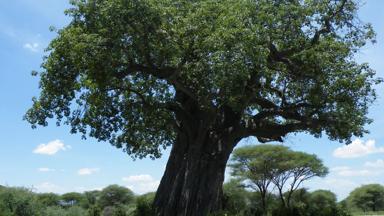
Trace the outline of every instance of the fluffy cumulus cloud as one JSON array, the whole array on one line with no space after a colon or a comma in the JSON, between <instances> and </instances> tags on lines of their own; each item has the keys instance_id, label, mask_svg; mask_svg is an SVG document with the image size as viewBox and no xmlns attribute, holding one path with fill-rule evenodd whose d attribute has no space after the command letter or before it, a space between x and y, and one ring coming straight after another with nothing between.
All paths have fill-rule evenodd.
<instances>
[{"instance_id":1,"label":"fluffy cumulus cloud","mask_svg":"<svg viewBox=\"0 0 384 216\"><path fill-rule=\"evenodd\" d=\"M35 43L37 42L33 43L28 43L24 44L24 45L23 47L28 50L32 52L37 52L39 51L39 47L40 47L39 43Z\"/></svg>"},{"instance_id":2,"label":"fluffy cumulus cloud","mask_svg":"<svg viewBox=\"0 0 384 216\"><path fill-rule=\"evenodd\" d=\"M77 175L91 175L96 173L100 171L100 169L98 168L83 168L79 169L77 173L79 174Z\"/></svg>"},{"instance_id":3,"label":"fluffy cumulus cloud","mask_svg":"<svg viewBox=\"0 0 384 216\"><path fill-rule=\"evenodd\" d=\"M355 177L359 176L363 177L368 176L374 176L379 174L379 173L372 170L364 169L353 169L350 167L346 166L342 166L340 167L335 167L331 169L331 172L335 172L337 175L345 177Z\"/></svg>"},{"instance_id":4,"label":"fluffy cumulus cloud","mask_svg":"<svg viewBox=\"0 0 384 216\"><path fill-rule=\"evenodd\" d=\"M33 151L33 153L37 154L50 155L54 155L58 152L67 150L71 148L71 146L67 145L66 145L60 140L55 140L45 144L41 144L36 147Z\"/></svg>"},{"instance_id":5,"label":"fluffy cumulus cloud","mask_svg":"<svg viewBox=\"0 0 384 216\"><path fill-rule=\"evenodd\" d=\"M374 140L369 140L365 142L359 139L355 139L351 144L340 147L334 150L333 155L334 157L341 158L355 158L365 156L370 154L379 153L384 153L384 147L377 147Z\"/></svg>"},{"instance_id":6,"label":"fluffy cumulus cloud","mask_svg":"<svg viewBox=\"0 0 384 216\"><path fill-rule=\"evenodd\" d=\"M367 167L373 168L377 168L384 169L384 161L383 159L379 159L375 161L370 162L372 161L370 161L366 162L365 165Z\"/></svg>"},{"instance_id":7,"label":"fluffy cumulus cloud","mask_svg":"<svg viewBox=\"0 0 384 216\"><path fill-rule=\"evenodd\" d=\"M141 194L145 193L150 192L156 191L160 182L159 180L155 180L151 175L145 174L141 174L143 175L134 175L126 177L122 177L124 178L122 180L126 183L128 188L129 188L136 193Z\"/></svg>"},{"instance_id":8,"label":"fluffy cumulus cloud","mask_svg":"<svg viewBox=\"0 0 384 216\"><path fill-rule=\"evenodd\" d=\"M44 167L38 168L38 171L41 172L52 172L57 171L55 169Z\"/></svg>"}]
</instances>

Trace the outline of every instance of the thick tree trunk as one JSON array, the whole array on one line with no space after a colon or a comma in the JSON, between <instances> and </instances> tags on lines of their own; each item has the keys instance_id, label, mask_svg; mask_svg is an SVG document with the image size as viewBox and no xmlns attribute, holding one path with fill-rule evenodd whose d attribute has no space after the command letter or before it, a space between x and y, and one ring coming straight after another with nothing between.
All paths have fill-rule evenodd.
<instances>
[{"instance_id":1,"label":"thick tree trunk","mask_svg":"<svg viewBox=\"0 0 384 216\"><path fill-rule=\"evenodd\" d=\"M234 142L224 138L212 138L207 134L196 133L197 137L189 138L187 134L180 133L177 138L174 144L167 164L166 169L155 197L154 206L158 216L204 216L211 212L221 208L222 186L224 179L224 173L229 156L234 147Z\"/></svg>"}]
</instances>

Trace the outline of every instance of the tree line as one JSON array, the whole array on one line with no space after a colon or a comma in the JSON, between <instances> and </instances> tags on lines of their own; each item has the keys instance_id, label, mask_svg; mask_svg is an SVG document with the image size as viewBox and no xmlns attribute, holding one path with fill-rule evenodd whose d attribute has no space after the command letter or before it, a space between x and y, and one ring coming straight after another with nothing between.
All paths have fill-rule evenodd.
<instances>
[{"instance_id":1,"label":"tree line","mask_svg":"<svg viewBox=\"0 0 384 216\"><path fill-rule=\"evenodd\" d=\"M278 145L262 144L251 146L246 146L236 149L233 153L229 165L231 177L229 181L223 185L223 193L220 210L210 215L217 216L349 216L354 212L373 212L384 211L384 186L377 184L364 185L353 190L347 198L338 202L335 194L328 190L318 190L311 192L307 189L301 187L302 183L314 177L323 177L328 173L328 169L316 155L292 150L286 146ZM35 193L31 190L26 188L16 188L0 186L0 215L5 216L144 216L153 216L155 212L153 206L154 192L136 196L129 188L117 185L111 185L101 190L87 191L82 193L72 192L60 195L52 193Z\"/></svg>"},{"instance_id":2,"label":"tree line","mask_svg":"<svg viewBox=\"0 0 384 216\"><path fill-rule=\"evenodd\" d=\"M151 207L154 193L149 193L142 195L136 195L129 189L125 187L117 185L110 185L101 190L88 191L81 193L75 192L71 192L60 195L53 193L34 193L31 189L0 186L0 215L3 216L151 216Z\"/></svg>"}]
</instances>

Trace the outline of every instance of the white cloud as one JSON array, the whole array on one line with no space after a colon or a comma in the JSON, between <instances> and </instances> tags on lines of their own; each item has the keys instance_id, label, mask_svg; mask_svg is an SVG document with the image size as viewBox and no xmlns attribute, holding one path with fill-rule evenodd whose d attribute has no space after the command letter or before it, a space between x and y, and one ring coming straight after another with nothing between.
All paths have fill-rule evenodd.
<instances>
[{"instance_id":1,"label":"white cloud","mask_svg":"<svg viewBox=\"0 0 384 216\"><path fill-rule=\"evenodd\" d=\"M354 158L376 153L384 153L384 147L376 147L375 144L375 140L369 140L365 142L359 139L355 139L351 144L340 147L334 150L333 155L334 157L341 158Z\"/></svg>"},{"instance_id":2,"label":"white cloud","mask_svg":"<svg viewBox=\"0 0 384 216\"><path fill-rule=\"evenodd\" d=\"M28 43L24 44L23 48L24 47L26 49L30 50L32 52L37 52L39 51L39 47L40 47L39 43L35 43L37 42L33 43Z\"/></svg>"},{"instance_id":3,"label":"white cloud","mask_svg":"<svg viewBox=\"0 0 384 216\"><path fill-rule=\"evenodd\" d=\"M334 187L335 188L342 188L344 187L349 188L353 188L357 186L358 186L358 184L352 181L344 179L332 178L328 178L330 179L326 179L325 182L328 185L330 185Z\"/></svg>"},{"instance_id":4,"label":"white cloud","mask_svg":"<svg viewBox=\"0 0 384 216\"><path fill-rule=\"evenodd\" d=\"M362 169L353 169L350 167L344 166L340 166L342 167L335 167L331 169L331 171L336 172L337 175L345 177L355 177L360 176L364 177L365 176L374 176L379 174L378 172L370 171L372 170Z\"/></svg>"},{"instance_id":5,"label":"white cloud","mask_svg":"<svg viewBox=\"0 0 384 216\"><path fill-rule=\"evenodd\" d=\"M37 171L42 172L53 172L57 170L45 167L42 167L37 169L39 170Z\"/></svg>"},{"instance_id":6,"label":"white cloud","mask_svg":"<svg viewBox=\"0 0 384 216\"><path fill-rule=\"evenodd\" d=\"M384 167L384 160L380 159L377 160L372 162L369 161L365 163L366 168L367 167L374 168L379 168L383 169Z\"/></svg>"},{"instance_id":7,"label":"white cloud","mask_svg":"<svg viewBox=\"0 0 384 216\"><path fill-rule=\"evenodd\" d=\"M151 175L145 174L141 174L143 175L134 175L126 177L123 177L122 180L127 183L127 187L129 188L136 193L141 194L145 193L150 192L156 191L160 182L159 180L155 180Z\"/></svg>"},{"instance_id":8,"label":"white cloud","mask_svg":"<svg viewBox=\"0 0 384 216\"><path fill-rule=\"evenodd\" d=\"M67 150L71 148L71 146L67 145L65 145L62 141L58 140L54 140L46 144L41 144L36 147L33 151L33 153L39 154L52 155L56 154L58 151L63 150L63 151Z\"/></svg>"},{"instance_id":9,"label":"white cloud","mask_svg":"<svg viewBox=\"0 0 384 216\"><path fill-rule=\"evenodd\" d=\"M79 174L77 175L91 175L95 173L100 171L100 169L98 168L83 168L79 169L77 173Z\"/></svg>"},{"instance_id":10,"label":"white cloud","mask_svg":"<svg viewBox=\"0 0 384 216\"><path fill-rule=\"evenodd\" d=\"M338 172L346 170L349 170L351 168L347 166L336 166L338 167L333 167L329 170L332 172Z\"/></svg>"},{"instance_id":11,"label":"white cloud","mask_svg":"<svg viewBox=\"0 0 384 216\"><path fill-rule=\"evenodd\" d=\"M50 182L44 182L40 184L33 187L35 188L37 192L42 193L51 193L49 192L56 193L62 193L64 192L63 188L57 185Z\"/></svg>"}]
</instances>

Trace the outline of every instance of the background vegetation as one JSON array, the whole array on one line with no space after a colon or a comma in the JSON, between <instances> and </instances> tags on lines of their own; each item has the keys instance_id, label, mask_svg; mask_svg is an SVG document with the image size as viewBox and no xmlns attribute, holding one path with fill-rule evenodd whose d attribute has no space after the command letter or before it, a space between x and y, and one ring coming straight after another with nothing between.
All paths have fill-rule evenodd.
<instances>
[{"instance_id":1,"label":"background vegetation","mask_svg":"<svg viewBox=\"0 0 384 216\"><path fill-rule=\"evenodd\" d=\"M131 191L124 187L116 185L111 185L100 191L89 191L81 193L72 192L60 195L52 193L34 193L31 189L0 186L0 215L3 216L152 216L153 212L151 208L155 193L149 193L141 195L136 195ZM294 192L292 198L291 209L285 211L281 206L281 202L278 194L270 193L267 198L268 206L268 215L278 216L282 215L309 216L350 216L373 215L384 215L384 186L377 184L372 184L359 187L352 191L347 198L339 202L337 201L336 196L333 192L326 190L309 191L305 188L300 188ZM213 216L252 216L263 215L263 211L260 196L258 192L247 189L235 178L223 185L224 192L223 205L223 211L216 214Z\"/></svg>"},{"instance_id":2,"label":"background vegetation","mask_svg":"<svg viewBox=\"0 0 384 216\"><path fill-rule=\"evenodd\" d=\"M322 177L326 175L328 170L316 156L301 152L294 151L282 145L266 145L246 146L235 150L230 163L232 178L223 187L222 210L212 216L338 216L379 215L384 213L384 186L377 184L364 185L353 190L346 199L338 202L335 194L327 190L310 191L306 188L300 187L301 183L309 180L313 177ZM110 185L101 190L87 191L82 193L72 192L59 195L52 193L34 193L32 189L0 186L0 216L150 216L154 215L152 204L155 196L155 192L142 195L136 195L128 188L117 185Z\"/></svg>"}]
</instances>

